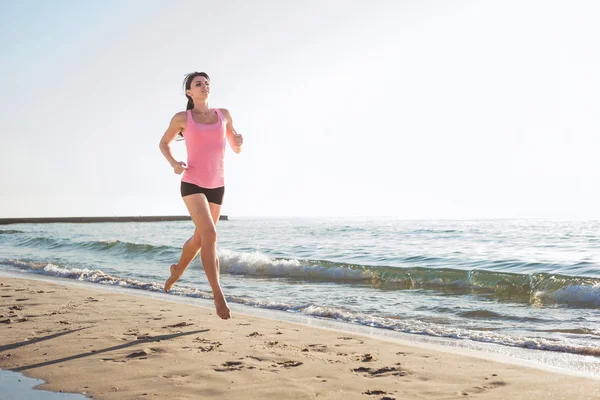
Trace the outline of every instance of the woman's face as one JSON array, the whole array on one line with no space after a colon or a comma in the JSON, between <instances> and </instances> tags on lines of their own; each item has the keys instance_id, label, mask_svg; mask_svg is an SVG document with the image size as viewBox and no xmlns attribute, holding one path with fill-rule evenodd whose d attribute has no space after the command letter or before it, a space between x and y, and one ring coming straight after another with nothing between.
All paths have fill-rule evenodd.
<instances>
[{"instance_id":1,"label":"woman's face","mask_svg":"<svg viewBox=\"0 0 600 400\"><path fill-rule=\"evenodd\" d=\"M193 78L193 79L190 85L190 89L186 90L186 94L193 99L204 99L208 97L210 93L210 81L205 78L206 77L201 76L197 76Z\"/></svg>"}]
</instances>

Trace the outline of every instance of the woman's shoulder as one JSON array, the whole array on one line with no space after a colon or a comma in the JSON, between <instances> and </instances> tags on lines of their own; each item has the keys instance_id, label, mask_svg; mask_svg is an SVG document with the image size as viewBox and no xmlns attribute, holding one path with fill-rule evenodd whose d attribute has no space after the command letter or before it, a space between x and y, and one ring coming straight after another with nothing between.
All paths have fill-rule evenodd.
<instances>
[{"instance_id":1,"label":"woman's shoulder","mask_svg":"<svg viewBox=\"0 0 600 400\"><path fill-rule=\"evenodd\" d=\"M226 120L230 120L231 118L231 116L229 110L225 108L218 108L218 109Z\"/></svg>"},{"instance_id":2,"label":"woman's shoulder","mask_svg":"<svg viewBox=\"0 0 600 400\"><path fill-rule=\"evenodd\" d=\"M180 111L175 114L173 118L182 119L184 120L188 118L187 117L188 112L186 111Z\"/></svg>"},{"instance_id":3,"label":"woman's shoulder","mask_svg":"<svg viewBox=\"0 0 600 400\"><path fill-rule=\"evenodd\" d=\"M175 122L179 124L185 125L187 121L187 111L180 111L175 114L172 119Z\"/></svg>"}]
</instances>

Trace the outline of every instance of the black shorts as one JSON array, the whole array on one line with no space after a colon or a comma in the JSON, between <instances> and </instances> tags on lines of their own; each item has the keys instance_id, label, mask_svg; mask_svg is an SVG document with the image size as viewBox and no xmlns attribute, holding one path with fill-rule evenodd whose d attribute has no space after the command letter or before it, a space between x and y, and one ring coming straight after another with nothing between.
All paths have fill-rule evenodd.
<instances>
[{"instance_id":1,"label":"black shorts","mask_svg":"<svg viewBox=\"0 0 600 400\"><path fill-rule=\"evenodd\" d=\"M224 194L224 186L210 189L197 186L197 185L181 181L181 196L183 197L194 194L203 194L207 197L208 202L216 204L221 205L223 200Z\"/></svg>"}]
</instances>

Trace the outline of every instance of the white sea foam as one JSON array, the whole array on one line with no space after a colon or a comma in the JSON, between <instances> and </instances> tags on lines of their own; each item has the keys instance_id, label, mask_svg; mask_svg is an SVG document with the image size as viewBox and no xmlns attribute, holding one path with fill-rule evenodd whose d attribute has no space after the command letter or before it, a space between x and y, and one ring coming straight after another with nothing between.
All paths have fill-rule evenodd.
<instances>
[{"instance_id":1,"label":"white sea foam","mask_svg":"<svg viewBox=\"0 0 600 400\"><path fill-rule=\"evenodd\" d=\"M583 304L596 306L600 306L600 284L596 284L592 285L572 285L558 289L557 291L541 295L551 297L556 303L567 304Z\"/></svg>"},{"instance_id":2,"label":"white sea foam","mask_svg":"<svg viewBox=\"0 0 600 400\"><path fill-rule=\"evenodd\" d=\"M273 277L304 278L309 279L352 280L360 281L372 279L376 275L370 270L352 269L345 265L336 267L332 266L308 265L296 259L275 259L259 252L247 253L242 253L225 250L221 250L219 254L222 270L230 274L243 275Z\"/></svg>"}]
</instances>

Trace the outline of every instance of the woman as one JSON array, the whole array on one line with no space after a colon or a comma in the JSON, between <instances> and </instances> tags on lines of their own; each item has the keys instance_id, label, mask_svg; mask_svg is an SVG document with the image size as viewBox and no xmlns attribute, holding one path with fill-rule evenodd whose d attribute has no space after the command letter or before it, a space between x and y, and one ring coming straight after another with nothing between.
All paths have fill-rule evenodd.
<instances>
[{"instance_id":1,"label":"woman","mask_svg":"<svg viewBox=\"0 0 600 400\"><path fill-rule=\"evenodd\" d=\"M230 113L225 109L209 108L208 101L210 90L210 78L205 72L195 72L187 75L184 82L187 100L187 110L175 114L160 142L160 150L177 174L182 174L181 195L195 226L194 235L185 242L179 262L170 266L170 276L163 288L167 293L184 272L196 255L200 252L203 267L212 290L217 314L222 319L230 319L230 312L219 282L219 264L216 248L217 235L215 227L219 219L224 193L224 156L226 138L235 153L240 154L244 138L235 131ZM180 132L185 139L187 154L187 163L175 159L171 153L170 144Z\"/></svg>"}]
</instances>

